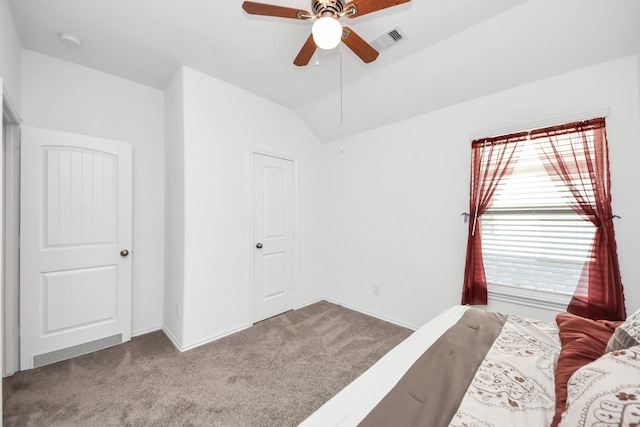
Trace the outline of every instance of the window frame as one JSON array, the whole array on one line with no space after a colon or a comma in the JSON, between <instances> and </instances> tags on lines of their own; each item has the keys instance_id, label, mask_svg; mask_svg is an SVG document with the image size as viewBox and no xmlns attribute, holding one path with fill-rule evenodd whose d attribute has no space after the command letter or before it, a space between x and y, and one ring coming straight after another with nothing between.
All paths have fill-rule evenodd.
<instances>
[{"instance_id":1,"label":"window frame","mask_svg":"<svg viewBox=\"0 0 640 427\"><path fill-rule=\"evenodd\" d=\"M546 289L539 288L532 288L516 284L509 285L504 283L508 281L508 277L501 283L492 282L487 272L486 277L488 300L499 301L555 310L565 309L571 300L574 291L566 293L555 291L550 286ZM561 215L571 212L581 221L590 222L583 218L568 204L563 206L547 204L548 199L536 199L540 204L536 205L514 204L509 203L506 207L491 207L477 219L479 227L482 231L483 260L485 273L488 267L485 244L489 235L485 230L483 222L487 219L487 215L499 215L503 213L507 215L522 213L523 215L541 213L556 213ZM513 171L506 179L518 179L518 172L530 175L540 167L540 172L545 171L538 177L549 177L541 162L532 169L531 156L538 156L535 142L527 139L522 149L521 156L528 152L528 157L520 157L514 166ZM544 180L538 180L535 185L535 189L544 189ZM508 184L499 184L498 188L503 190L507 188ZM522 160L526 164L519 169L517 164ZM593 244L593 237L588 245ZM549 234L550 239L554 237ZM521 200L516 197L516 201ZM527 184L531 183L530 179Z\"/></svg>"}]
</instances>

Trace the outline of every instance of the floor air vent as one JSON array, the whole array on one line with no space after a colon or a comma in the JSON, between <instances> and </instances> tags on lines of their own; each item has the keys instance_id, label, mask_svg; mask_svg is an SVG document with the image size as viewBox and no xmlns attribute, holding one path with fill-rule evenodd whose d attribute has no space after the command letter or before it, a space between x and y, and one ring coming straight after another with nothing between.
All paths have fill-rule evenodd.
<instances>
[{"instance_id":1,"label":"floor air vent","mask_svg":"<svg viewBox=\"0 0 640 427\"><path fill-rule=\"evenodd\" d=\"M74 357L86 354L95 351L107 348L122 343L122 334L118 334L113 336L74 346L59 350L53 351L48 353L37 355L33 357L33 368L36 368L54 363Z\"/></svg>"},{"instance_id":2,"label":"floor air vent","mask_svg":"<svg viewBox=\"0 0 640 427\"><path fill-rule=\"evenodd\" d=\"M377 38L370 43L376 50L380 51L389 47L406 38L406 36L399 27L396 27L382 35Z\"/></svg>"}]
</instances>

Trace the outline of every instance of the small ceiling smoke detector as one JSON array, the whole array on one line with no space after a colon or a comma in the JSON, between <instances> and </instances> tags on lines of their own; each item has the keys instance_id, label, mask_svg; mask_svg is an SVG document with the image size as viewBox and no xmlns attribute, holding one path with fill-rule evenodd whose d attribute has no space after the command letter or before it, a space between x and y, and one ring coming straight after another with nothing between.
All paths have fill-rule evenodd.
<instances>
[{"instance_id":1,"label":"small ceiling smoke detector","mask_svg":"<svg viewBox=\"0 0 640 427\"><path fill-rule=\"evenodd\" d=\"M59 36L61 42L67 47L73 49L79 49L82 47L82 43L80 39L77 37L73 35L65 33L64 33Z\"/></svg>"}]
</instances>

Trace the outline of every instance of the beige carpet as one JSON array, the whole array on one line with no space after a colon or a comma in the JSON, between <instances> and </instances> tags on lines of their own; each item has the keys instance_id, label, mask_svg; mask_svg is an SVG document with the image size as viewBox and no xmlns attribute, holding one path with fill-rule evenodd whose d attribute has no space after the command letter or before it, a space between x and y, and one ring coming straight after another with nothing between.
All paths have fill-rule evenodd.
<instances>
[{"instance_id":1,"label":"beige carpet","mask_svg":"<svg viewBox=\"0 0 640 427\"><path fill-rule=\"evenodd\" d=\"M177 351L161 331L134 338L129 343L41 368L18 373L4 380L4 426L104 426L108 425L147 426L295 426L407 336L411 331L324 301L264 321L249 329L185 353Z\"/></svg>"}]
</instances>

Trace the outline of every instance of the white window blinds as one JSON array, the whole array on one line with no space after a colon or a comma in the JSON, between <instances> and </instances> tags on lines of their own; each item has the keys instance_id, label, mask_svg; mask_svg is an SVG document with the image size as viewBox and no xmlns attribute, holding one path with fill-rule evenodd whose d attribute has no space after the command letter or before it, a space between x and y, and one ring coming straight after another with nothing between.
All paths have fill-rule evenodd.
<instances>
[{"instance_id":1,"label":"white window blinds","mask_svg":"<svg viewBox=\"0 0 640 427\"><path fill-rule=\"evenodd\" d=\"M573 211L565 194L569 190L560 182L551 180L532 141L526 141L517 164L509 177L500 181L496 190L491 208L480 217L485 274L488 284L501 285L568 295L573 294L584 265L590 254L595 231L594 225Z\"/></svg>"}]
</instances>

